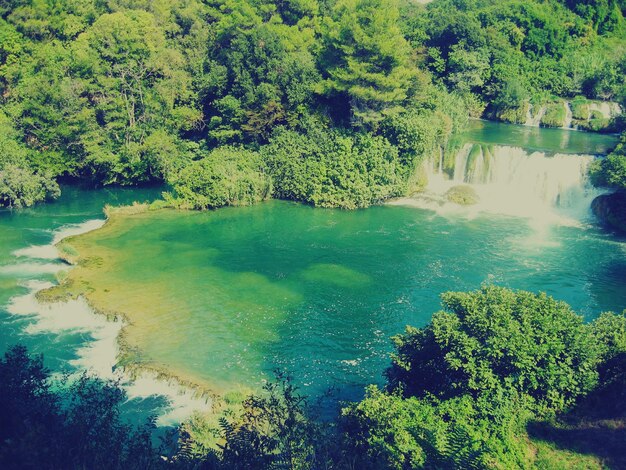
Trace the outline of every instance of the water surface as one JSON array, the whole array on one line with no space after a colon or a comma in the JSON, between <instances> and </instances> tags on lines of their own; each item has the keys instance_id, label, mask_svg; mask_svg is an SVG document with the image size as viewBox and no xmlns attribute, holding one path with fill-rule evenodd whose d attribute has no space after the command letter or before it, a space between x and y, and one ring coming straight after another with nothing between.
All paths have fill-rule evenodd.
<instances>
[{"instance_id":1,"label":"water surface","mask_svg":"<svg viewBox=\"0 0 626 470\"><path fill-rule=\"evenodd\" d=\"M142 362L225 389L237 384L256 386L277 366L288 370L315 396L331 386L340 386L342 398L358 398L365 384L382 382L382 371L389 364L390 338L408 324L422 327L439 308L439 294L445 291L478 289L485 282L526 290L542 291L568 302L589 320L605 310L622 310L626 305L626 254L623 243L591 226L533 226L525 219L492 215L449 218L411 207L383 206L358 211L322 210L288 202L274 201L254 206L199 213L163 211L130 216L71 243L78 251L98 260L97 267L73 270L71 275L88 283L95 290L88 295L97 307L128 313L132 323L126 337Z\"/></svg>"},{"instance_id":2,"label":"water surface","mask_svg":"<svg viewBox=\"0 0 626 470\"><path fill-rule=\"evenodd\" d=\"M390 338L409 324L422 327L439 308L439 295L444 291L478 289L484 282L533 291L542 291L568 302L589 320L606 310L620 311L626 307L626 243L599 228L585 215L565 225L535 216L537 211L462 209L441 211L438 202L422 207L384 206L356 211L318 209L278 200L245 208L228 208L204 213L159 211L125 217L72 241L79 254L90 259L87 267L69 270L70 276L89 284L89 298L99 309L125 313L130 321L126 336L135 360L222 390L241 385L256 387L277 367L288 370L308 394L319 395L332 386L340 388L336 399L359 399L366 384L383 382L382 370L389 364ZM114 190L87 191L65 188L61 201L21 211L0 211L0 350L19 341L44 354L52 369L87 366L98 361L98 331L81 324L85 309L49 312L45 320L35 314L16 314L16 302L36 304L28 295L44 283L53 283L63 265L50 254L50 243L71 225L102 218L102 206L156 198L158 191ZM536 129L477 122L464 139L483 144L479 152L463 147L455 162L455 183L474 184L490 202L531 201L538 206L587 212L589 195L581 169L590 157L552 154L597 154L607 150L615 141L609 137L568 131ZM434 162L431 178L444 178Z\"/></svg>"},{"instance_id":3,"label":"water surface","mask_svg":"<svg viewBox=\"0 0 626 470\"><path fill-rule=\"evenodd\" d=\"M609 153L618 143L619 136L553 128L543 128L520 125L515 125L491 121L471 120L467 129L460 138L464 142L514 146L530 150L558 153L602 155Z\"/></svg>"}]
</instances>

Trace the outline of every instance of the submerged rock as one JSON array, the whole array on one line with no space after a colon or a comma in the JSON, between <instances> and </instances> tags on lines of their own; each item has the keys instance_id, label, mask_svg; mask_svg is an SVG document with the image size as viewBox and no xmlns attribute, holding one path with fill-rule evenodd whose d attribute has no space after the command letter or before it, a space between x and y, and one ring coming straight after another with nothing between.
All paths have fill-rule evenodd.
<instances>
[{"instance_id":1,"label":"submerged rock","mask_svg":"<svg viewBox=\"0 0 626 470\"><path fill-rule=\"evenodd\" d=\"M474 188L468 185L459 185L451 188L445 193L444 197L450 202L462 205L473 205L478 203L480 199Z\"/></svg>"},{"instance_id":2,"label":"submerged rock","mask_svg":"<svg viewBox=\"0 0 626 470\"><path fill-rule=\"evenodd\" d=\"M600 221L602 223L620 231L626 233L626 192L616 192L616 193L605 195L600 195L593 200L591 207L594 214Z\"/></svg>"}]
</instances>

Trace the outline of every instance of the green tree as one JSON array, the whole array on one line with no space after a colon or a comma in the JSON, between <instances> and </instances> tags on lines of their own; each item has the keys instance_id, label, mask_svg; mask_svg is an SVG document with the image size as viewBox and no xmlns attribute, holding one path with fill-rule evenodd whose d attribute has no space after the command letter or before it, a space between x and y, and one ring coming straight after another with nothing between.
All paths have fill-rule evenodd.
<instances>
[{"instance_id":1,"label":"green tree","mask_svg":"<svg viewBox=\"0 0 626 470\"><path fill-rule=\"evenodd\" d=\"M611 154L604 158L595 160L590 169L590 174L593 184L597 186L614 188L618 190L626 190L626 133L621 135L621 140L616 149Z\"/></svg>"},{"instance_id":2,"label":"green tree","mask_svg":"<svg viewBox=\"0 0 626 470\"><path fill-rule=\"evenodd\" d=\"M206 67L212 71L208 73L203 92L209 120L209 137L219 144L246 141L266 142L275 126L296 123L311 103L313 86L320 79L311 50L314 44L314 26L313 17L317 13L316 2L281 2L275 5L270 2L229 1L221 5L221 13L215 25L215 40L209 49ZM294 20L301 15L299 22ZM285 23L281 14L287 18Z\"/></svg>"},{"instance_id":3,"label":"green tree","mask_svg":"<svg viewBox=\"0 0 626 470\"><path fill-rule=\"evenodd\" d=\"M366 134L351 135L337 131L324 129L320 127L305 133L284 129L278 129L270 140L269 144L262 149L263 158L268 172L272 177L275 197L306 202L321 207L340 207L350 209L368 206L405 192L406 173L399 160L397 148L392 145L383 137Z\"/></svg>"},{"instance_id":4,"label":"green tree","mask_svg":"<svg viewBox=\"0 0 626 470\"><path fill-rule=\"evenodd\" d=\"M64 383L53 382L41 356L31 357L24 346L15 346L7 351L0 362L0 465L4 468L102 468L115 469L138 468L156 468L160 460L150 441L153 422L135 428L124 423L120 416L119 408L126 398L124 393L116 383L103 381L83 375L76 377L65 377Z\"/></svg>"},{"instance_id":5,"label":"green tree","mask_svg":"<svg viewBox=\"0 0 626 470\"><path fill-rule=\"evenodd\" d=\"M0 111L0 206L16 207L18 208L32 205L38 202L56 198L60 195L60 190L51 173L45 169L35 169L31 163L31 154L27 148L18 141L19 134L12 125L9 118Z\"/></svg>"},{"instance_id":6,"label":"green tree","mask_svg":"<svg viewBox=\"0 0 626 470\"><path fill-rule=\"evenodd\" d=\"M324 49L319 60L324 78L317 88L318 92L329 97L338 111L349 108L353 125L370 129L375 129L384 116L399 111L403 102L407 97L415 71L411 64L410 48L400 29L398 3L394 0L340 0L335 4L331 17L324 22L323 37Z\"/></svg>"},{"instance_id":7,"label":"green tree","mask_svg":"<svg viewBox=\"0 0 626 470\"><path fill-rule=\"evenodd\" d=\"M180 52L168 46L163 29L158 25L154 16L144 11L129 10L101 16L87 31L79 36L73 46L74 72L84 83L86 94L93 105L91 118L93 125L82 136L82 143L85 149L85 166L93 172L96 179L105 183L130 183L163 178L164 170L158 159L150 158L146 146L151 135L158 129L168 130L175 140L179 131L193 128L201 118L200 112L194 109L194 93L191 88L191 77L183 66L183 58ZM169 158L181 158L176 150Z\"/></svg>"},{"instance_id":8,"label":"green tree","mask_svg":"<svg viewBox=\"0 0 626 470\"><path fill-rule=\"evenodd\" d=\"M387 372L392 389L400 388L409 396L430 393L440 397L450 397L466 394L477 395L485 391L512 390L533 400L538 410L553 411L563 410L597 384L597 365L600 359L599 346L589 334L581 316L574 313L568 305L544 295L489 286L472 293L448 293L441 295L445 311L435 312L429 325L420 329L407 327L406 333L393 338L398 352L393 355L393 365Z\"/></svg>"},{"instance_id":9,"label":"green tree","mask_svg":"<svg viewBox=\"0 0 626 470\"><path fill-rule=\"evenodd\" d=\"M175 206L200 210L209 209L230 205L249 205L267 199L271 193L271 181L268 175L264 174L260 157L258 153L241 148L233 147L220 147L212 152L206 157L191 163L182 169L180 173L172 176L174 195L168 195L166 199Z\"/></svg>"}]
</instances>

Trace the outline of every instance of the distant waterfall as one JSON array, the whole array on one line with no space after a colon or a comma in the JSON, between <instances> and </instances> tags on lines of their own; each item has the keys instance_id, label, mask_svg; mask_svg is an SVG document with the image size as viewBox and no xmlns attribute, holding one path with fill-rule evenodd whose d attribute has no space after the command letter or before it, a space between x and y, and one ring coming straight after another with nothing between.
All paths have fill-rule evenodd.
<instances>
[{"instance_id":1,"label":"distant waterfall","mask_svg":"<svg viewBox=\"0 0 626 470\"><path fill-rule=\"evenodd\" d=\"M528 108L526 116L526 120L524 125L534 127L539 127L542 119L545 114L547 109L546 106L541 106L537 111L535 115L532 114L533 108L532 104Z\"/></svg>"},{"instance_id":2,"label":"distant waterfall","mask_svg":"<svg viewBox=\"0 0 626 470\"><path fill-rule=\"evenodd\" d=\"M570 129L572 128L573 116L571 108L570 103L564 100L563 104L565 109L565 116L564 125L561 127L564 129Z\"/></svg>"},{"instance_id":3,"label":"distant waterfall","mask_svg":"<svg viewBox=\"0 0 626 470\"><path fill-rule=\"evenodd\" d=\"M439 198L439 205L446 205L444 195L450 188L460 185L470 185L481 201L475 206L475 210L535 218L543 218L553 215L581 220L588 216L591 201L599 192L588 183L587 172L589 164L596 158L591 155L559 154L549 155L544 152L527 150L517 147L477 144L467 144L455 155L453 169L448 163L446 176L440 170L441 165L440 161L429 163L427 170L429 181L425 196L431 203Z\"/></svg>"}]
</instances>

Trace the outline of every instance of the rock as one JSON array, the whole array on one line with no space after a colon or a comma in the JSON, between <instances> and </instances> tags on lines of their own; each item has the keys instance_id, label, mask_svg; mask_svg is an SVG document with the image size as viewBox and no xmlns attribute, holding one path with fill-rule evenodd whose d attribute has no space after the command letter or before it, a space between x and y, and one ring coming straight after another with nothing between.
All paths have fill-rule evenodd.
<instances>
[{"instance_id":1,"label":"rock","mask_svg":"<svg viewBox=\"0 0 626 470\"><path fill-rule=\"evenodd\" d=\"M478 203L480 199L474 188L468 185L460 185L453 187L446 192L444 196L448 201L458 204L463 205L473 205Z\"/></svg>"},{"instance_id":2,"label":"rock","mask_svg":"<svg viewBox=\"0 0 626 470\"><path fill-rule=\"evenodd\" d=\"M591 207L594 214L599 220L603 224L622 232L626 233L626 192L616 192L616 193L605 195L600 195L593 200Z\"/></svg>"}]
</instances>

